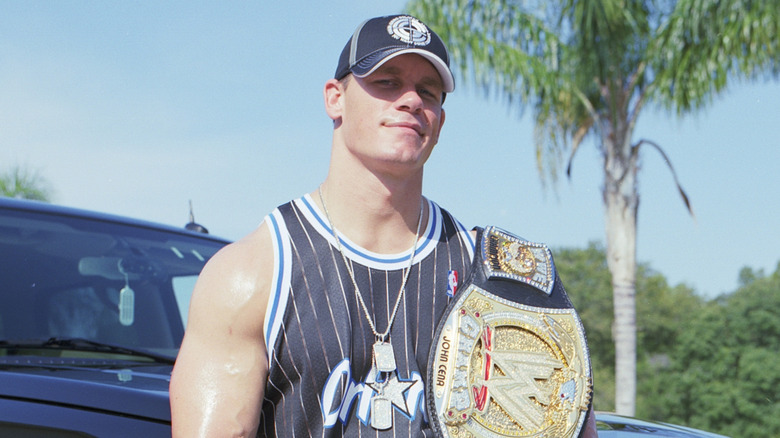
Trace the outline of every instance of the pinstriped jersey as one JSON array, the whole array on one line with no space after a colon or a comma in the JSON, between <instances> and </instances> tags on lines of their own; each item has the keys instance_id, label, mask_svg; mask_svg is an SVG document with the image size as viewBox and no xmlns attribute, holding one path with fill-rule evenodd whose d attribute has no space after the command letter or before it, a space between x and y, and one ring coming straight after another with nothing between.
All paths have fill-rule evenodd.
<instances>
[{"instance_id":1,"label":"pinstriped jersey","mask_svg":"<svg viewBox=\"0 0 780 438\"><path fill-rule=\"evenodd\" d=\"M299 437L404 437L433 436L425 415L424 393L430 345L438 322L457 286L457 278L466 278L476 245L468 231L448 213L433 202L426 200L429 217L419 240L403 298L392 326L389 339L394 349L398 379L403 390L403 398L396 397L392 404L393 428L379 432L371 427L371 400L378 395L371 386L372 346L376 339L368 323L326 217L307 195L275 209L265 220L271 231L275 255L274 278L264 324L265 341L268 348L269 373L261 415L259 436ZM362 297L378 332L385 331L396 302L412 249L400 254L388 255L371 253L339 234L343 251L352 269Z\"/></svg>"}]
</instances>

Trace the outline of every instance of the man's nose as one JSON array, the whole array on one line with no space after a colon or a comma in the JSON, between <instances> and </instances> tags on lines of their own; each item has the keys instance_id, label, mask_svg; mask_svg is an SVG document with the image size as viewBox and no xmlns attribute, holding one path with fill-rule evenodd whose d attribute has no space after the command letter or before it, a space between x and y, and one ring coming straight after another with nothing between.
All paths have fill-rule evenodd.
<instances>
[{"instance_id":1,"label":"man's nose","mask_svg":"<svg viewBox=\"0 0 780 438\"><path fill-rule=\"evenodd\" d=\"M404 109L411 112L417 112L421 111L424 105L422 98L419 94L416 89L412 88L408 88L403 90L397 101L400 108Z\"/></svg>"}]
</instances>

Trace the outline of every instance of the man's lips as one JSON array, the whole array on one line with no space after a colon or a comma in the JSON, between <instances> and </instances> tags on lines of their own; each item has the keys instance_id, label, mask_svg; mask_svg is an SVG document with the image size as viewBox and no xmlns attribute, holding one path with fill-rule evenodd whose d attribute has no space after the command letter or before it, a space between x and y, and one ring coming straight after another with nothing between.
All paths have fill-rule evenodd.
<instances>
[{"instance_id":1,"label":"man's lips","mask_svg":"<svg viewBox=\"0 0 780 438\"><path fill-rule=\"evenodd\" d=\"M424 136L423 130L420 124L416 123L408 122L389 122L384 124L384 126L392 128L403 128L412 130L416 132L420 136Z\"/></svg>"}]
</instances>

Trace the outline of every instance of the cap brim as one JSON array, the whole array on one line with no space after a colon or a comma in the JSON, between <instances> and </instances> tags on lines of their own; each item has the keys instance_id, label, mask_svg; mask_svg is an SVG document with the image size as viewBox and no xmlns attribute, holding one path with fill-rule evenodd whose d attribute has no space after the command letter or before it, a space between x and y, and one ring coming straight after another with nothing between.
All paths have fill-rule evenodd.
<instances>
[{"instance_id":1,"label":"cap brim","mask_svg":"<svg viewBox=\"0 0 780 438\"><path fill-rule=\"evenodd\" d=\"M351 71L354 76L362 78L371 74L388 61L398 56L405 54L416 54L422 56L432 64L437 70L443 82L443 91L448 94L454 90L454 78L447 64L440 58L429 51L415 48L394 48L372 54L357 63L352 67ZM372 60L380 58L376 63Z\"/></svg>"}]
</instances>

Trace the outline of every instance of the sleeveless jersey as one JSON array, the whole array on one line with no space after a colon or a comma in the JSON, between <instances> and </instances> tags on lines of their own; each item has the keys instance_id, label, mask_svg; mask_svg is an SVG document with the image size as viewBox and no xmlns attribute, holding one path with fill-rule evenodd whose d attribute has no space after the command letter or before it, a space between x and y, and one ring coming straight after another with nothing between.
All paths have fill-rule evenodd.
<instances>
[{"instance_id":1,"label":"sleeveless jersey","mask_svg":"<svg viewBox=\"0 0 780 438\"><path fill-rule=\"evenodd\" d=\"M377 394L371 387L372 349L375 339L337 246L329 222L307 194L276 209L266 219L274 241L275 275L264 324L269 367L258 436L291 437L412 437L433 436L426 417L424 399L429 350L436 326L457 286L457 278L466 278L476 244L467 230L436 203L426 200L430 218L419 239L405 293L392 326L389 339L394 349L399 383L403 389L403 400L396 396L392 404L393 428L379 432L371 427L371 399ZM393 256L369 252L340 235L342 248L352 268L366 306L378 332L385 331L398 296L411 251Z\"/></svg>"}]
</instances>

